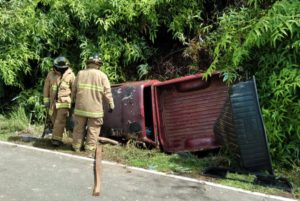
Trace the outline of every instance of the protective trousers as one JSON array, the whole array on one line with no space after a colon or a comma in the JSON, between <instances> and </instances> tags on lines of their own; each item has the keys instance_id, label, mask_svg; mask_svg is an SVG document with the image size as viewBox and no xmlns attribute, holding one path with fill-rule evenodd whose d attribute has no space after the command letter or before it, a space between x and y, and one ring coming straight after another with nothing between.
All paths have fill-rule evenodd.
<instances>
[{"instance_id":1,"label":"protective trousers","mask_svg":"<svg viewBox=\"0 0 300 201\"><path fill-rule=\"evenodd\" d=\"M67 118L69 114L69 109L64 108L62 109L54 109L52 116L53 130L52 134L52 138L53 140L57 140L62 141L63 137L64 130L66 126Z\"/></svg>"},{"instance_id":2,"label":"protective trousers","mask_svg":"<svg viewBox=\"0 0 300 201\"><path fill-rule=\"evenodd\" d=\"M74 122L75 120L75 126L73 132L73 141L72 146L75 150L79 150L82 146L84 141L85 133L86 135L86 140L84 146L85 150L88 151L92 151L96 149L96 146L100 132L102 124L103 124L103 118L92 118L75 115Z\"/></svg>"}]
</instances>

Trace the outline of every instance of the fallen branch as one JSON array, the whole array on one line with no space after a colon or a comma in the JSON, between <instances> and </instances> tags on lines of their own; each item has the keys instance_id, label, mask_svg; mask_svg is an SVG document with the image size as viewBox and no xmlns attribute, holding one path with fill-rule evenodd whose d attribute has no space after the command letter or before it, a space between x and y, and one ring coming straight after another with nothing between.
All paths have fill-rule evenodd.
<instances>
[{"instance_id":1,"label":"fallen branch","mask_svg":"<svg viewBox=\"0 0 300 201\"><path fill-rule=\"evenodd\" d=\"M95 151L94 171L94 183L93 196L99 196L101 191L101 185L102 167L101 161L102 159L102 149L101 145L98 144Z\"/></svg>"},{"instance_id":2,"label":"fallen branch","mask_svg":"<svg viewBox=\"0 0 300 201\"><path fill-rule=\"evenodd\" d=\"M119 145L120 143L118 141L114 140L104 137L99 137L98 140L102 143L109 143L115 145Z\"/></svg>"}]
</instances>

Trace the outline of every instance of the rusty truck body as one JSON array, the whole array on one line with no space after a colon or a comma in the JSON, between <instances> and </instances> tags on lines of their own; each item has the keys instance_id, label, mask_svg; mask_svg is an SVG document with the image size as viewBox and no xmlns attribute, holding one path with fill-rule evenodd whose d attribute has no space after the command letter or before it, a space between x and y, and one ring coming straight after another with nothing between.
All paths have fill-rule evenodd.
<instances>
[{"instance_id":1,"label":"rusty truck body","mask_svg":"<svg viewBox=\"0 0 300 201\"><path fill-rule=\"evenodd\" d=\"M176 152L197 151L217 148L220 146L217 141L213 132L214 125L223 107L228 95L228 87L223 82L219 73L215 73L205 81L202 74L192 75L161 82L157 80L152 80L124 83L112 86L112 91L115 103L115 112L106 114L104 118L104 123L102 135L109 137L115 137L134 138L142 142L155 146L159 146L166 152Z\"/></svg>"},{"instance_id":2,"label":"rusty truck body","mask_svg":"<svg viewBox=\"0 0 300 201\"><path fill-rule=\"evenodd\" d=\"M161 82L157 80L152 80L119 84L112 87L112 91L116 107L113 113L106 113L104 118L103 135L110 137L134 138L138 141L153 146L159 147L166 153L193 152L215 149L222 146L227 146L240 163L241 167L249 171L267 171L273 176L273 171L268 147L267 138L260 109L257 92L255 78L228 86L223 82L223 78L216 72L211 75L208 79L204 79L202 74L191 75Z\"/></svg>"}]
</instances>

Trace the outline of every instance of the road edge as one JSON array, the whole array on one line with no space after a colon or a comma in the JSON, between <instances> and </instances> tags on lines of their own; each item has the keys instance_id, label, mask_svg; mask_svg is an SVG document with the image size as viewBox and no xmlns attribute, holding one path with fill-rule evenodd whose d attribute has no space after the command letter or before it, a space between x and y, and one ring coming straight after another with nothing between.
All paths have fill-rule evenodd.
<instances>
[{"instance_id":1,"label":"road edge","mask_svg":"<svg viewBox=\"0 0 300 201\"><path fill-rule=\"evenodd\" d=\"M242 189L234 187L227 186L210 182L202 180L199 180L182 176L174 175L169 174L160 172L153 170L149 170L141 168L129 166L122 164L114 162L102 160L103 164L120 166L125 168L138 171L145 172L158 175L174 178L181 180L188 181L196 183L203 184L210 186L234 191L253 195L274 199L280 201L298 201L295 199L287 198L278 196L261 193ZM9 146L18 147L26 149L30 149L30 150L43 152L73 158L88 161L94 161L94 159L89 158L81 156L74 155L51 150L24 145L3 141L0 140L0 144L6 145Z\"/></svg>"}]
</instances>

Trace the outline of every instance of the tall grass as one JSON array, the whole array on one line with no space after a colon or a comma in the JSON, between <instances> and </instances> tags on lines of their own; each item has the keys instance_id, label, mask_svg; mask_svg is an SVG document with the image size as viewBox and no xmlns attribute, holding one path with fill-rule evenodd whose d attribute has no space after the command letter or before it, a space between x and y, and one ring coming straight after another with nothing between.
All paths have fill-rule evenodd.
<instances>
[{"instance_id":1,"label":"tall grass","mask_svg":"<svg viewBox=\"0 0 300 201\"><path fill-rule=\"evenodd\" d=\"M29 127L30 123L29 119L26 114L25 109L22 107L17 107L6 117L2 115L0 115L0 135L3 134L7 134L12 133L17 131L21 131L26 129Z\"/></svg>"}]
</instances>

